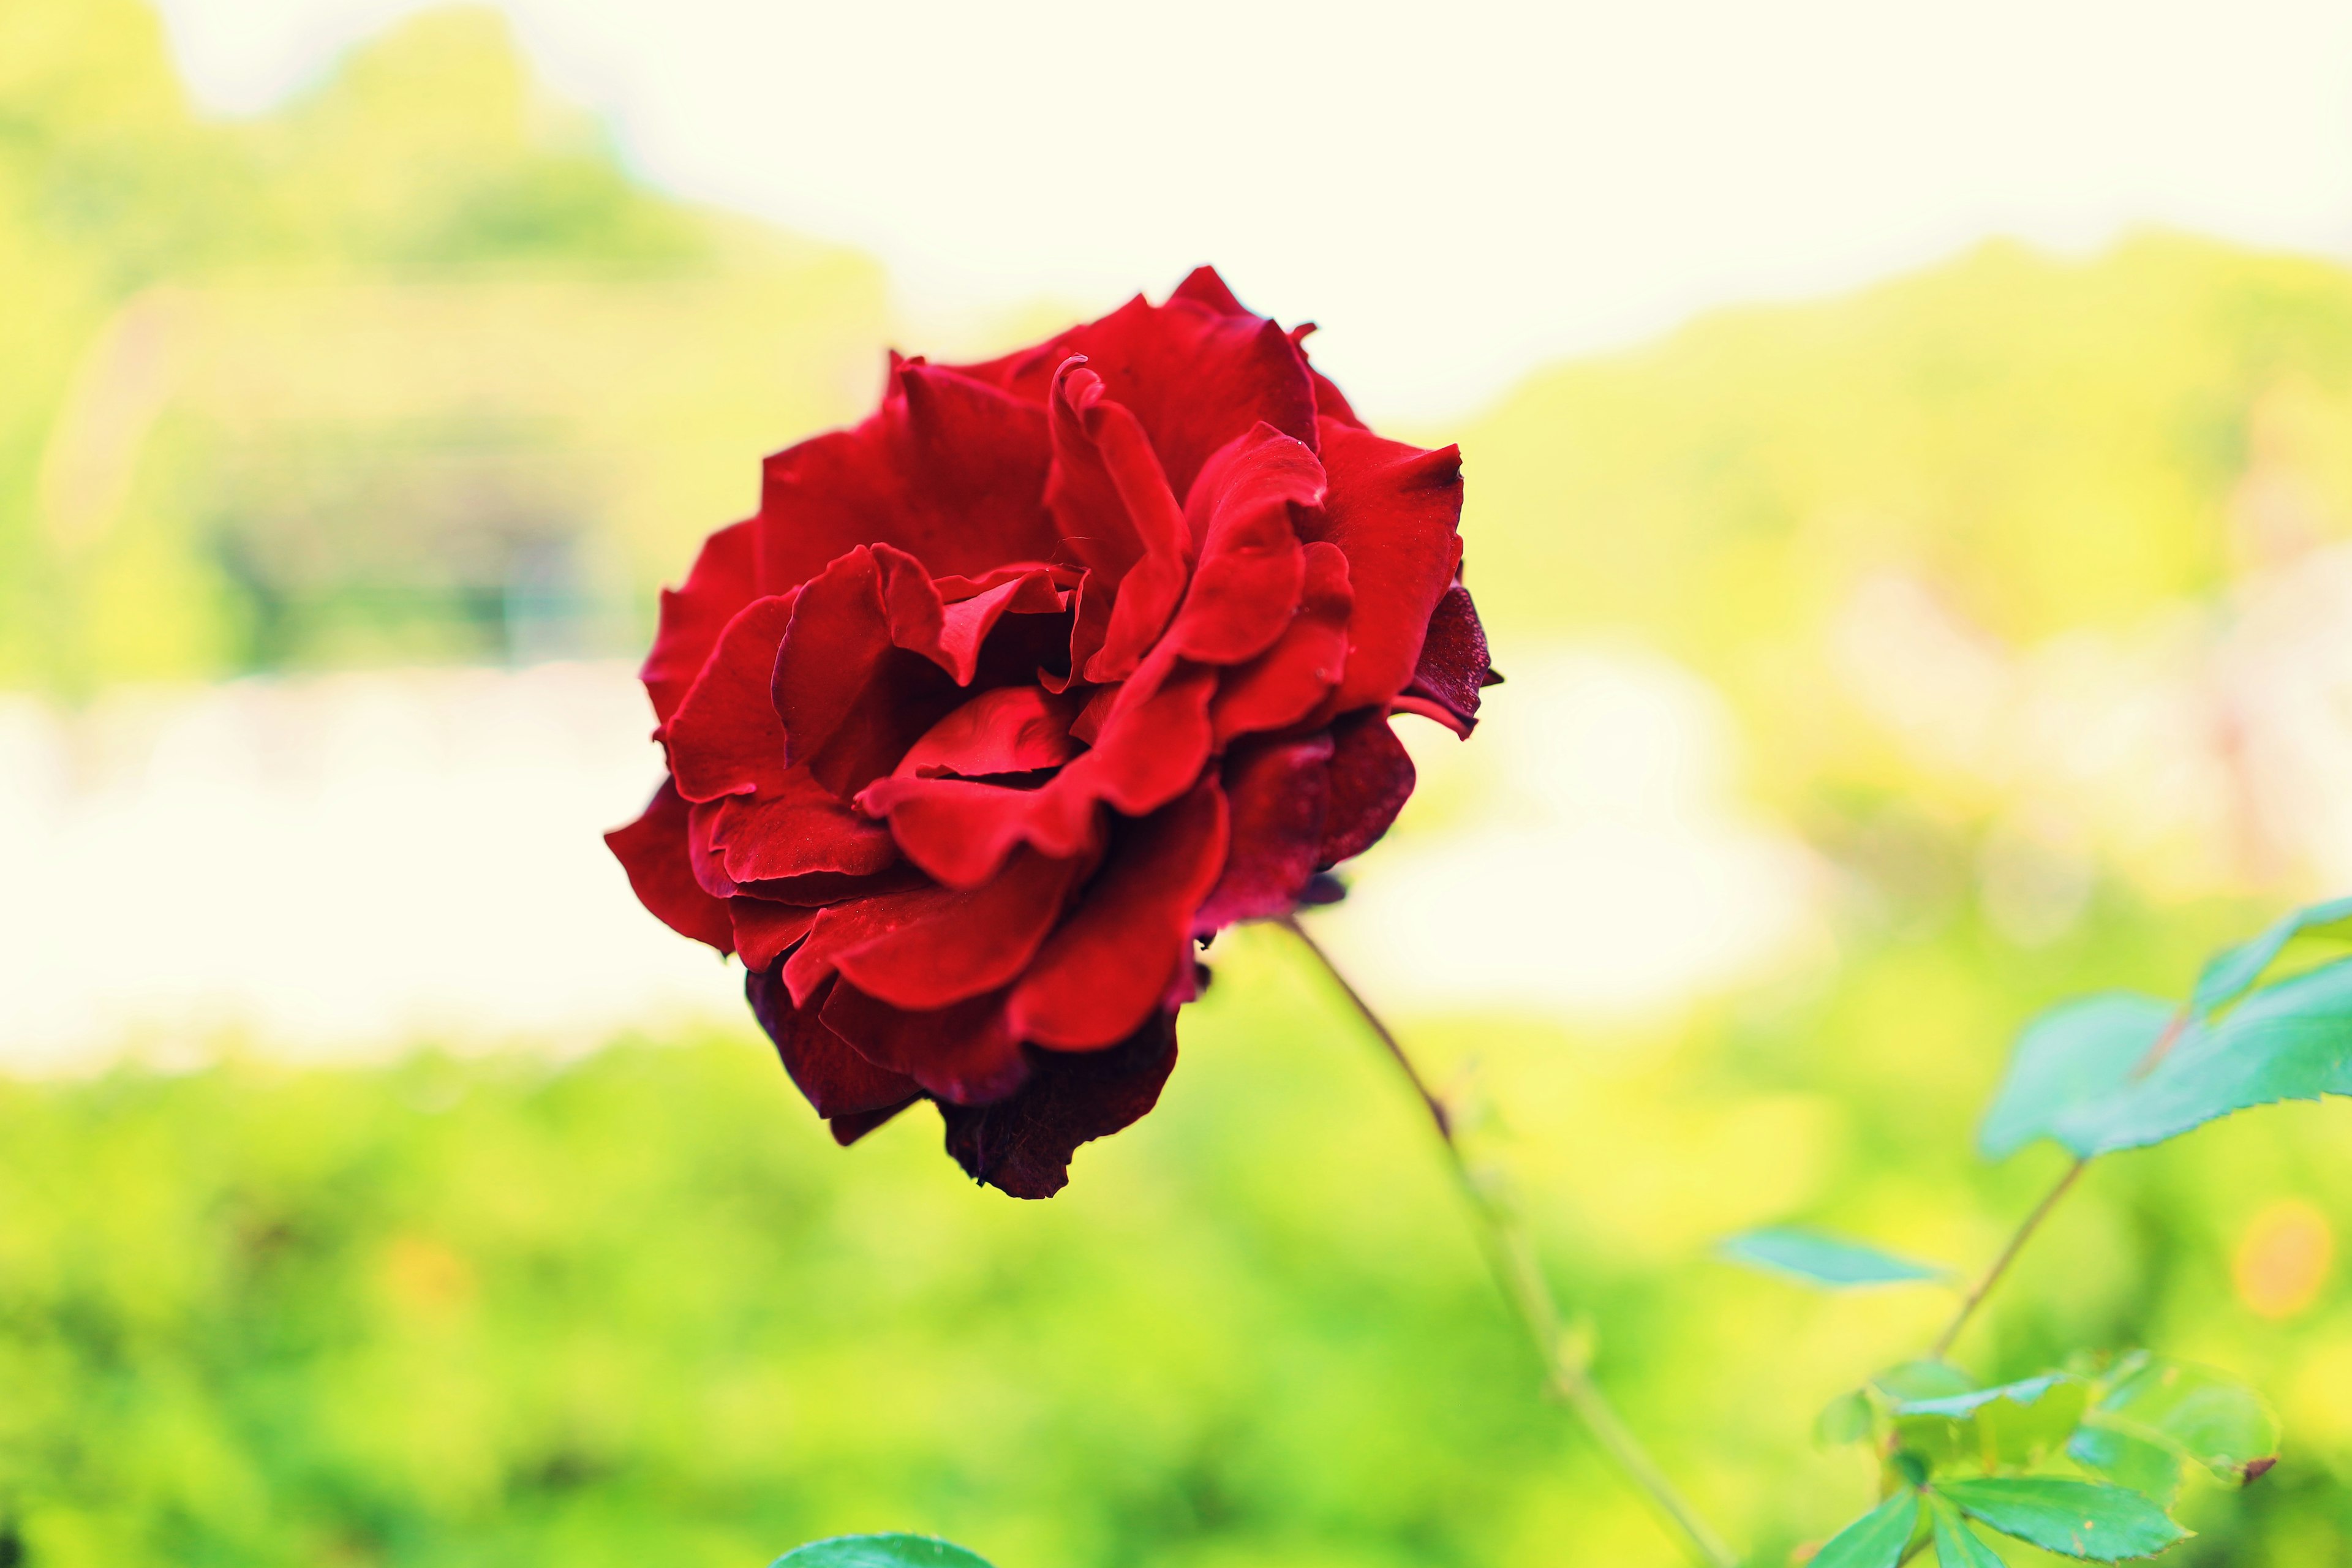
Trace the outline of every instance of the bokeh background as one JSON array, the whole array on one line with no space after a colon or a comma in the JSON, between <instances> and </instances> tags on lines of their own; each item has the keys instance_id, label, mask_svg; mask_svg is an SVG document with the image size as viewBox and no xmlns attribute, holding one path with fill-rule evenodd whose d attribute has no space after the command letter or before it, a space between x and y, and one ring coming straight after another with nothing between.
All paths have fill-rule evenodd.
<instances>
[{"instance_id":1,"label":"bokeh background","mask_svg":"<svg viewBox=\"0 0 2352 1568\"><path fill-rule=\"evenodd\" d=\"M1080 1158L1065 1195L1025 1206L961 1181L925 1110L836 1152L741 1013L737 975L641 913L595 835L633 815L659 772L631 672L658 586L753 499L759 455L862 412L885 350L984 353L1213 260L1257 307L1325 321L1320 357L1383 425L1467 453L1469 574L1508 675L1473 742L1414 733L1423 790L1322 928L1507 1167L1621 1404L1760 1563L1783 1563L1866 1500L1868 1465L1809 1440L1819 1404L1925 1342L1951 1303L1934 1289L1821 1299L1713 1261L1717 1238L1768 1221L1818 1223L1973 1269L2060 1166L2048 1149L1987 1168L1969 1137L2018 1021L2055 998L2117 984L2181 993L2202 952L2305 898L2352 889L2352 18L2324 5L1588 8L754 6L715 0L436 9L367 0L0 2L0 1566L756 1564L809 1536L884 1527L947 1532L1010 1568L1668 1564L1674 1548L1534 1384L1408 1098L1276 931L1225 938L1160 1110ZM2352 1188L2351 1108L2294 1105L2102 1164L1962 1349L1979 1372L2022 1374L2066 1346L2147 1344L2244 1373L2282 1405L2286 1462L2248 1493L2197 1495L2184 1563L2352 1562L2352 1293L2335 1255Z\"/></svg>"}]
</instances>

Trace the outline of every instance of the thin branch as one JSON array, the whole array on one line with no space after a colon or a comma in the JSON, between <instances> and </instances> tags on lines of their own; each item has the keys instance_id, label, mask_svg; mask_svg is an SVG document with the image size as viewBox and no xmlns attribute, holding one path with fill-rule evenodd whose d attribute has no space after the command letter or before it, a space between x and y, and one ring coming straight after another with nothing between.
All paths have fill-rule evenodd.
<instances>
[{"instance_id":1,"label":"thin branch","mask_svg":"<svg viewBox=\"0 0 2352 1568\"><path fill-rule=\"evenodd\" d=\"M1982 1301L2000 1281L2032 1237L2087 1168L2089 1157L2079 1157L2025 1218L1979 1283L1966 1296L1957 1312L1929 1351L1929 1359L1943 1360Z\"/></svg>"},{"instance_id":2,"label":"thin branch","mask_svg":"<svg viewBox=\"0 0 2352 1568\"><path fill-rule=\"evenodd\" d=\"M1318 943L1292 918L1279 921L1311 953L1387 1051L1420 1100L1440 1138L1453 1177L1467 1201L1480 1245L1501 1289L1528 1335L1541 1363L1547 1388L1578 1415L1603 1452L1682 1537L1696 1559L1713 1568L1737 1568L1738 1557L1664 1473L1593 1380L1581 1356L1568 1350L1557 1303L1543 1275L1524 1220L1480 1183L1466 1161L1447 1110L1382 1019L1355 989Z\"/></svg>"}]
</instances>

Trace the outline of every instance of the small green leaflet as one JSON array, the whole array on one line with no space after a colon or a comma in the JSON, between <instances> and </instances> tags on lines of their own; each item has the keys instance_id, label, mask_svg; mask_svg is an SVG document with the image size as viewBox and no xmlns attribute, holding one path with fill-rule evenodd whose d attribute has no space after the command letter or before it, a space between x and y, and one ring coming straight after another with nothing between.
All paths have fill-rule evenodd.
<instances>
[{"instance_id":1,"label":"small green leaflet","mask_svg":"<svg viewBox=\"0 0 2352 1568\"><path fill-rule=\"evenodd\" d=\"M1986 1468L2031 1464L2065 1445L2079 1426L2091 1395L2091 1386L2083 1377L2069 1373L2051 1373L2031 1379L1962 1394L1898 1401L1891 1411L1898 1445L1942 1469L1956 1465Z\"/></svg>"},{"instance_id":2,"label":"small green leaflet","mask_svg":"<svg viewBox=\"0 0 2352 1568\"><path fill-rule=\"evenodd\" d=\"M1919 1493L1906 1488L1892 1495L1874 1510L1845 1528L1810 1560L1809 1568L1893 1568L1908 1544L1916 1528L1919 1508Z\"/></svg>"},{"instance_id":3,"label":"small green leaflet","mask_svg":"<svg viewBox=\"0 0 2352 1568\"><path fill-rule=\"evenodd\" d=\"M2244 1485L2266 1471L2276 1459L2280 1433L2278 1420L2258 1394L2221 1373L2196 1366L2138 1355L2124 1363L2087 1415L2085 1426L2068 1450L2080 1463L2105 1471L2122 1483L2162 1499L2177 1489L2179 1469L2186 1464L2200 1465L2224 1482Z\"/></svg>"},{"instance_id":4,"label":"small green leaflet","mask_svg":"<svg viewBox=\"0 0 2352 1568\"><path fill-rule=\"evenodd\" d=\"M2042 1477L1990 1477L1941 1483L1937 1489L1971 1518L1998 1531L2054 1552L2103 1563L2154 1555L2188 1535L2155 1504L2139 1493L2116 1486Z\"/></svg>"},{"instance_id":5,"label":"small green leaflet","mask_svg":"<svg viewBox=\"0 0 2352 1568\"><path fill-rule=\"evenodd\" d=\"M2035 1021L2021 1037L2011 1072L1979 1131L1979 1144L1995 1158L2045 1134L2083 1158L2161 1142L2233 1111L2287 1100L2352 1092L2352 960L2344 960L2261 987L2220 1019L2188 1024L2163 1053L2150 1051L2171 1016L2153 999L2106 995L2057 1009Z\"/></svg>"},{"instance_id":6,"label":"small green leaflet","mask_svg":"<svg viewBox=\"0 0 2352 1568\"><path fill-rule=\"evenodd\" d=\"M2191 1015L2203 1020L2252 987L2298 937L2339 942L2352 939L2352 897L2305 907L2288 915L2251 941L2214 956L2200 974L2190 1000Z\"/></svg>"},{"instance_id":7,"label":"small green leaflet","mask_svg":"<svg viewBox=\"0 0 2352 1568\"><path fill-rule=\"evenodd\" d=\"M1931 1493L1928 1500L1938 1568L2005 1568L1998 1555L1983 1542L1948 1500Z\"/></svg>"},{"instance_id":8,"label":"small green leaflet","mask_svg":"<svg viewBox=\"0 0 2352 1568\"><path fill-rule=\"evenodd\" d=\"M1805 1230L1774 1227L1748 1232L1722 1242L1718 1253L1728 1261L1825 1288L1843 1289L1936 1280L1948 1277L1946 1269L1894 1255L1867 1245Z\"/></svg>"},{"instance_id":9,"label":"small green leaflet","mask_svg":"<svg viewBox=\"0 0 2352 1568\"><path fill-rule=\"evenodd\" d=\"M985 1561L966 1550L937 1538L898 1533L836 1537L802 1546L778 1560L771 1568L991 1568Z\"/></svg>"}]
</instances>

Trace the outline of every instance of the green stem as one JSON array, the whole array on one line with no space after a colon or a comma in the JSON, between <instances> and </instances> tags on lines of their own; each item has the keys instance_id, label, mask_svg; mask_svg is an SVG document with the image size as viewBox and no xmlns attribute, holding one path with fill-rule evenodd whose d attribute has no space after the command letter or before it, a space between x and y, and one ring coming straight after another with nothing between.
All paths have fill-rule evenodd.
<instances>
[{"instance_id":1,"label":"green stem","mask_svg":"<svg viewBox=\"0 0 2352 1568\"><path fill-rule=\"evenodd\" d=\"M1957 1312L1927 1352L1931 1360L1944 1360L1980 1304L2007 1273L2013 1262L2061 1199L2070 1191L2088 1166L2089 1157L2078 1158L2026 1217L1979 1283L1967 1294Z\"/></svg>"},{"instance_id":2,"label":"green stem","mask_svg":"<svg viewBox=\"0 0 2352 1568\"><path fill-rule=\"evenodd\" d=\"M1737 1568L1738 1558L1686 1498L1673 1485L1593 1380L1581 1354L1570 1352L1561 1322L1559 1310L1544 1278L1527 1226L1515 1211L1483 1186L1466 1161L1448 1112L1385 1023L1349 983L1321 946L1292 918L1278 921L1307 949L1388 1052L1421 1100L1440 1137L1452 1176L1466 1200L1477 1237L1498 1285L1527 1332L1541 1363L1547 1390L1577 1414L1601 1449L1687 1544L1696 1560L1714 1568Z\"/></svg>"}]
</instances>

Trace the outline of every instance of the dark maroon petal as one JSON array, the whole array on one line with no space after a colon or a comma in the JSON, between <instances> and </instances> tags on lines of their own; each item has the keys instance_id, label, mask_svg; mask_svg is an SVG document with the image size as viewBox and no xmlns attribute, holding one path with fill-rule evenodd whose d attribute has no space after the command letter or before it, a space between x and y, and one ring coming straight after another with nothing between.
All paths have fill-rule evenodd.
<instances>
[{"instance_id":1,"label":"dark maroon petal","mask_svg":"<svg viewBox=\"0 0 2352 1568\"><path fill-rule=\"evenodd\" d=\"M823 1005L824 1022L866 1058L911 1079L946 1106L999 1100L1016 1092L1030 1075L1029 1061L1005 1021L1003 992L995 992L938 1009L910 1012L877 1000L845 981L836 981Z\"/></svg>"},{"instance_id":2,"label":"dark maroon petal","mask_svg":"<svg viewBox=\"0 0 2352 1568\"><path fill-rule=\"evenodd\" d=\"M1223 768L1231 816L1231 842L1226 863L1216 885L1194 918L1193 932L1203 936L1240 921L1275 918L1291 913L1321 862L1334 743L1328 731L1319 731L1296 740L1247 742L1229 754Z\"/></svg>"},{"instance_id":3,"label":"dark maroon petal","mask_svg":"<svg viewBox=\"0 0 2352 1568\"><path fill-rule=\"evenodd\" d=\"M1323 472L1312 451L1263 424L1212 458L1194 486L1186 514L1187 528L1199 542L1200 554L1189 589L1166 637L1171 650L1185 658L1213 664L1234 665L1262 654L1283 635L1298 606L1305 574L1304 557L1293 521L1294 512L1319 505L1324 494Z\"/></svg>"},{"instance_id":4,"label":"dark maroon petal","mask_svg":"<svg viewBox=\"0 0 2352 1568\"><path fill-rule=\"evenodd\" d=\"M1459 452L1452 447L1429 452L1341 425L1327 423L1321 454L1330 485L1323 512L1301 521L1302 535L1336 543L1346 554L1353 596L1348 662L1334 705L1339 712L1371 703L1384 704L1410 684L1433 612L1454 578L1462 550L1456 531L1462 499Z\"/></svg>"},{"instance_id":5,"label":"dark maroon petal","mask_svg":"<svg viewBox=\"0 0 2352 1568\"><path fill-rule=\"evenodd\" d=\"M1496 683L1484 631L1467 589L1457 582L1448 587L1432 616L1407 698L1422 700L1442 710L1434 713L1419 702L1412 706L1466 737L1475 725L1484 687Z\"/></svg>"},{"instance_id":6,"label":"dark maroon petal","mask_svg":"<svg viewBox=\"0 0 2352 1568\"><path fill-rule=\"evenodd\" d=\"M733 951L732 925L725 901L706 892L696 879L689 854L689 807L666 778L638 820L605 835L605 841L625 869L633 889L646 908L675 931L712 946L723 954Z\"/></svg>"},{"instance_id":7,"label":"dark maroon petal","mask_svg":"<svg viewBox=\"0 0 2352 1568\"><path fill-rule=\"evenodd\" d=\"M918 1096L920 1088L908 1078L875 1065L827 1026L821 1016L821 1001L798 1008L772 969L753 969L747 973L746 990L754 1016L774 1043L786 1072L821 1116L836 1118L893 1112Z\"/></svg>"},{"instance_id":8,"label":"dark maroon petal","mask_svg":"<svg viewBox=\"0 0 2352 1568\"><path fill-rule=\"evenodd\" d=\"M772 593L808 580L842 553L860 544L887 543L916 555L932 574L976 575L1009 563L1052 561L1056 540L1042 504L1050 454L1043 409L941 367L905 361L895 365L881 410L856 428L822 435L768 459L758 531L758 582Z\"/></svg>"},{"instance_id":9,"label":"dark maroon petal","mask_svg":"<svg viewBox=\"0 0 2352 1568\"><path fill-rule=\"evenodd\" d=\"M1027 1051L1032 1074L1022 1090L999 1103L969 1106L941 1105L948 1151L973 1178L1020 1198L1048 1198L1066 1184L1070 1158L1080 1144L1115 1132L1137 1121L1154 1106L1177 1057L1174 1013L1160 1010L1146 1019L1131 1037L1110 1049L1080 1053Z\"/></svg>"},{"instance_id":10,"label":"dark maroon petal","mask_svg":"<svg viewBox=\"0 0 2352 1568\"><path fill-rule=\"evenodd\" d=\"M1289 727L1325 709L1341 677L1347 659L1348 625L1353 602L1346 559L1337 546L1318 541L1303 548L1305 571L1298 611L1273 647L1254 660L1226 673L1210 710L1216 741L1224 742L1242 734Z\"/></svg>"},{"instance_id":11,"label":"dark maroon petal","mask_svg":"<svg viewBox=\"0 0 2352 1568\"><path fill-rule=\"evenodd\" d=\"M640 673L660 723L667 724L702 669L723 628L740 609L756 595L754 523L749 521L719 530L706 541L685 583L677 590L664 590L659 597L658 632Z\"/></svg>"},{"instance_id":12,"label":"dark maroon petal","mask_svg":"<svg viewBox=\"0 0 2352 1568\"><path fill-rule=\"evenodd\" d=\"M1189 965L1192 916L1224 863L1227 834L1223 797L1213 783L1203 783L1178 802L1139 822L1123 824L1111 846L1102 871L1066 920L1052 933L1012 993L1006 1012L1014 1032L1032 1044L1079 1051L1107 1047L1129 1036L1147 1013L1161 1005L1179 965Z\"/></svg>"},{"instance_id":13,"label":"dark maroon petal","mask_svg":"<svg viewBox=\"0 0 2352 1568\"><path fill-rule=\"evenodd\" d=\"M838 1145L846 1148L894 1118L919 1096L895 1105L874 1110L828 1119L827 1124L829 1131Z\"/></svg>"},{"instance_id":14,"label":"dark maroon petal","mask_svg":"<svg viewBox=\"0 0 2352 1568\"><path fill-rule=\"evenodd\" d=\"M781 789L786 773L784 729L772 702L771 689L778 648L793 611L793 595L757 598L737 614L722 631L702 672L667 722L664 739L679 792L687 800L702 802L730 795Z\"/></svg>"},{"instance_id":15,"label":"dark maroon petal","mask_svg":"<svg viewBox=\"0 0 2352 1568\"><path fill-rule=\"evenodd\" d=\"M1409 756L1380 710L1366 710L1344 717L1334 724L1328 805L1318 864L1328 867L1359 855L1382 836L1410 796L1417 775Z\"/></svg>"}]
</instances>

